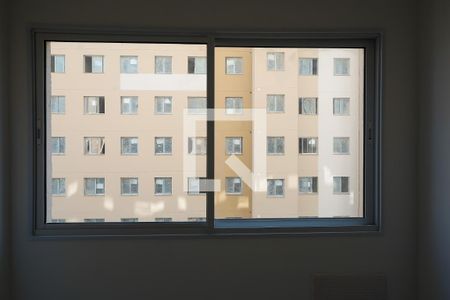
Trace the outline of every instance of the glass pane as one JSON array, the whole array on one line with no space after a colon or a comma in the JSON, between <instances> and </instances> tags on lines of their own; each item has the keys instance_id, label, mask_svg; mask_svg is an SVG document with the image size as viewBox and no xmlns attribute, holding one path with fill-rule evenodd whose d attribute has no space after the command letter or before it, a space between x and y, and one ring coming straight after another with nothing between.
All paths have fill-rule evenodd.
<instances>
[{"instance_id":1,"label":"glass pane","mask_svg":"<svg viewBox=\"0 0 450 300\"><path fill-rule=\"evenodd\" d=\"M195 109L206 110L206 46L193 44L98 43L72 42L47 42L47 50L49 95L65 96L68 101L47 97L47 129L47 222L149 222L206 222L206 197L204 193L188 194L188 177L206 178L206 141L195 148L202 151L203 155L190 155L188 151L188 137L206 137L206 115L188 114L188 98L203 99L196 103ZM186 66L189 57L195 57L195 76L189 75ZM90 67L95 76L84 74L84 57L90 56ZM157 61L162 74L155 74L156 57L162 57ZM168 155L158 155L156 148ZM51 72L52 67L60 73ZM93 153L102 155L88 155Z\"/></svg>"},{"instance_id":2,"label":"glass pane","mask_svg":"<svg viewBox=\"0 0 450 300\"><path fill-rule=\"evenodd\" d=\"M219 219L238 218L247 219L270 218L304 218L308 217L329 218L342 216L363 217L363 107L364 85L364 50L355 48L255 48L220 47L215 49L215 177L217 181L215 193L215 216ZM226 137L242 137L242 155L229 155L235 149L231 139ZM238 187L233 184L231 178L240 178L242 193L232 194ZM236 58L240 58L241 76L229 76L236 73ZM240 114L235 113L235 99L240 99ZM341 152L347 155L336 155L335 147Z\"/></svg>"}]
</instances>

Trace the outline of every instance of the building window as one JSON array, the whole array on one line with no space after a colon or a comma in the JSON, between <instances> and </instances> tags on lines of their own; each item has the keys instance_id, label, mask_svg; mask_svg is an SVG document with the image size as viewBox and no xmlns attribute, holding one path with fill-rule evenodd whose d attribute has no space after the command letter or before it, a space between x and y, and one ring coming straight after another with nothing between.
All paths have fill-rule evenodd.
<instances>
[{"instance_id":1,"label":"building window","mask_svg":"<svg viewBox=\"0 0 450 300\"><path fill-rule=\"evenodd\" d=\"M65 112L65 96L52 96L51 99L51 112L55 114L64 114Z\"/></svg>"},{"instance_id":2,"label":"building window","mask_svg":"<svg viewBox=\"0 0 450 300\"><path fill-rule=\"evenodd\" d=\"M242 194L242 183L241 178L237 177L227 177L226 180L226 193L228 194L237 195Z\"/></svg>"},{"instance_id":3,"label":"building window","mask_svg":"<svg viewBox=\"0 0 450 300\"><path fill-rule=\"evenodd\" d=\"M155 99L155 110L156 114L171 114L172 112L172 97L168 96L156 96Z\"/></svg>"},{"instance_id":4,"label":"building window","mask_svg":"<svg viewBox=\"0 0 450 300\"><path fill-rule=\"evenodd\" d=\"M267 70L270 71L283 71L284 69L284 53L282 52L271 52L267 53Z\"/></svg>"},{"instance_id":5,"label":"building window","mask_svg":"<svg viewBox=\"0 0 450 300\"><path fill-rule=\"evenodd\" d=\"M314 137L309 137L305 138L299 138L299 153L302 154L317 154L318 152L318 138Z\"/></svg>"},{"instance_id":6,"label":"building window","mask_svg":"<svg viewBox=\"0 0 450 300\"><path fill-rule=\"evenodd\" d=\"M138 182L138 178L121 178L121 195L138 195L139 187Z\"/></svg>"},{"instance_id":7,"label":"building window","mask_svg":"<svg viewBox=\"0 0 450 300\"><path fill-rule=\"evenodd\" d=\"M103 73L103 56L97 55L87 55L85 56L84 57L84 72L87 73Z\"/></svg>"},{"instance_id":8,"label":"building window","mask_svg":"<svg viewBox=\"0 0 450 300\"><path fill-rule=\"evenodd\" d=\"M350 75L350 59L348 58L334 58L334 75L339 76L346 76Z\"/></svg>"},{"instance_id":9,"label":"building window","mask_svg":"<svg viewBox=\"0 0 450 300\"><path fill-rule=\"evenodd\" d=\"M267 154L270 155L283 155L285 150L284 149L284 137L267 137Z\"/></svg>"},{"instance_id":10,"label":"building window","mask_svg":"<svg viewBox=\"0 0 450 300\"><path fill-rule=\"evenodd\" d=\"M54 73L65 73L65 56L63 55L52 55L51 58L51 72Z\"/></svg>"},{"instance_id":11,"label":"building window","mask_svg":"<svg viewBox=\"0 0 450 300\"><path fill-rule=\"evenodd\" d=\"M86 178L84 179L85 191L85 195L88 196L93 196L104 195L105 193L105 178Z\"/></svg>"},{"instance_id":12,"label":"building window","mask_svg":"<svg viewBox=\"0 0 450 300\"><path fill-rule=\"evenodd\" d=\"M188 180L188 194L191 194L195 195L200 194L200 178L198 177L189 177Z\"/></svg>"},{"instance_id":13,"label":"building window","mask_svg":"<svg viewBox=\"0 0 450 300\"><path fill-rule=\"evenodd\" d=\"M139 113L138 112L138 97L136 96L122 96L121 99L121 113L125 115L130 115Z\"/></svg>"},{"instance_id":14,"label":"building window","mask_svg":"<svg viewBox=\"0 0 450 300\"><path fill-rule=\"evenodd\" d=\"M207 72L207 61L206 57L188 57L188 73L191 74L206 74Z\"/></svg>"},{"instance_id":15,"label":"building window","mask_svg":"<svg viewBox=\"0 0 450 300\"><path fill-rule=\"evenodd\" d=\"M242 154L243 142L243 138L241 137L227 137L225 138L226 148L226 154L229 155L240 155Z\"/></svg>"},{"instance_id":16,"label":"building window","mask_svg":"<svg viewBox=\"0 0 450 300\"><path fill-rule=\"evenodd\" d=\"M308 194L313 193L317 193L318 189L318 178L316 177L299 177L299 192L302 193Z\"/></svg>"},{"instance_id":17,"label":"building window","mask_svg":"<svg viewBox=\"0 0 450 300\"><path fill-rule=\"evenodd\" d=\"M66 223L66 220L62 218L59 218L55 219L51 219L50 223Z\"/></svg>"},{"instance_id":18,"label":"building window","mask_svg":"<svg viewBox=\"0 0 450 300\"><path fill-rule=\"evenodd\" d=\"M243 98L241 97L226 97L225 100L226 114L234 115L243 113Z\"/></svg>"},{"instance_id":19,"label":"building window","mask_svg":"<svg viewBox=\"0 0 450 300\"><path fill-rule=\"evenodd\" d=\"M65 154L65 137L52 137L51 140L51 144L52 154L62 155Z\"/></svg>"},{"instance_id":20,"label":"building window","mask_svg":"<svg viewBox=\"0 0 450 300\"><path fill-rule=\"evenodd\" d=\"M317 115L317 107L318 103L317 102L317 98L313 98L309 97L311 98L300 98L299 101L299 114L306 115Z\"/></svg>"},{"instance_id":21,"label":"building window","mask_svg":"<svg viewBox=\"0 0 450 300\"><path fill-rule=\"evenodd\" d=\"M333 140L333 150L334 154L349 154L350 140L350 138L348 137L334 137Z\"/></svg>"},{"instance_id":22,"label":"building window","mask_svg":"<svg viewBox=\"0 0 450 300\"><path fill-rule=\"evenodd\" d=\"M158 155L167 155L172 154L172 137L155 137L155 154Z\"/></svg>"},{"instance_id":23,"label":"building window","mask_svg":"<svg viewBox=\"0 0 450 300\"><path fill-rule=\"evenodd\" d=\"M122 56L121 55L120 60L121 73L138 73L138 57L136 56Z\"/></svg>"},{"instance_id":24,"label":"building window","mask_svg":"<svg viewBox=\"0 0 450 300\"><path fill-rule=\"evenodd\" d=\"M65 184L65 178L52 178L52 195L56 196L60 196L65 195L66 191Z\"/></svg>"},{"instance_id":25,"label":"building window","mask_svg":"<svg viewBox=\"0 0 450 300\"><path fill-rule=\"evenodd\" d=\"M139 222L139 218L121 218L121 222L126 223L134 223Z\"/></svg>"},{"instance_id":26,"label":"building window","mask_svg":"<svg viewBox=\"0 0 450 300\"><path fill-rule=\"evenodd\" d=\"M171 74L172 72L172 57L170 56L155 56L155 74Z\"/></svg>"},{"instance_id":27,"label":"building window","mask_svg":"<svg viewBox=\"0 0 450 300\"><path fill-rule=\"evenodd\" d=\"M155 222L167 222L165 223L169 222L172 222L172 218L164 217L157 217L156 219L155 217Z\"/></svg>"},{"instance_id":28,"label":"building window","mask_svg":"<svg viewBox=\"0 0 450 300\"><path fill-rule=\"evenodd\" d=\"M207 98L205 97L188 97L188 112L191 114L206 114L207 108Z\"/></svg>"},{"instance_id":29,"label":"building window","mask_svg":"<svg viewBox=\"0 0 450 300\"><path fill-rule=\"evenodd\" d=\"M86 223L101 223L105 222L105 219L103 218L85 218L84 221Z\"/></svg>"},{"instance_id":30,"label":"building window","mask_svg":"<svg viewBox=\"0 0 450 300\"><path fill-rule=\"evenodd\" d=\"M267 95L267 112L272 113L280 113L284 112L284 95Z\"/></svg>"},{"instance_id":31,"label":"building window","mask_svg":"<svg viewBox=\"0 0 450 300\"><path fill-rule=\"evenodd\" d=\"M345 116L350 115L350 99L348 98L333 98L333 114L339 116Z\"/></svg>"},{"instance_id":32,"label":"building window","mask_svg":"<svg viewBox=\"0 0 450 300\"><path fill-rule=\"evenodd\" d=\"M84 99L84 110L85 114L104 114L105 112L105 97L101 96L85 96Z\"/></svg>"},{"instance_id":33,"label":"building window","mask_svg":"<svg viewBox=\"0 0 450 300\"><path fill-rule=\"evenodd\" d=\"M104 137L85 137L84 140L85 149L84 153L87 155L104 155L105 153L105 141Z\"/></svg>"},{"instance_id":34,"label":"building window","mask_svg":"<svg viewBox=\"0 0 450 300\"><path fill-rule=\"evenodd\" d=\"M333 190L334 194L345 194L349 193L349 177L345 177L340 176L336 177L333 177Z\"/></svg>"},{"instance_id":35,"label":"building window","mask_svg":"<svg viewBox=\"0 0 450 300\"><path fill-rule=\"evenodd\" d=\"M134 155L138 154L138 138L136 137L121 137L121 154L124 155Z\"/></svg>"},{"instance_id":36,"label":"building window","mask_svg":"<svg viewBox=\"0 0 450 300\"><path fill-rule=\"evenodd\" d=\"M188 152L189 154L198 155L206 155L207 149L207 142L206 137L189 137L188 140Z\"/></svg>"},{"instance_id":37,"label":"building window","mask_svg":"<svg viewBox=\"0 0 450 300\"><path fill-rule=\"evenodd\" d=\"M155 195L171 195L172 193L172 178L170 177L156 177L155 180Z\"/></svg>"},{"instance_id":38,"label":"building window","mask_svg":"<svg viewBox=\"0 0 450 300\"><path fill-rule=\"evenodd\" d=\"M284 179L267 179L267 196L270 197L283 197L284 195Z\"/></svg>"},{"instance_id":39,"label":"building window","mask_svg":"<svg viewBox=\"0 0 450 300\"><path fill-rule=\"evenodd\" d=\"M237 74L243 74L243 58L241 57L226 57L226 74L234 75Z\"/></svg>"},{"instance_id":40,"label":"building window","mask_svg":"<svg viewBox=\"0 0 450 300\"><path fill-rule=\"evenodd\" d=\"M206 218L204 217L188 217L188 221L191 222L206 222Z\"/></svg>"},{"instance_id":41,"label":"building window","mask_svg":"<svg viewBox=\"0 0 450 300\"><path fill-rule=\"evenodd\" d=\"M318 59L316 58L300 58L299 61L299 74L305 76L318 75Z\"/></svg>"}]
</instances>

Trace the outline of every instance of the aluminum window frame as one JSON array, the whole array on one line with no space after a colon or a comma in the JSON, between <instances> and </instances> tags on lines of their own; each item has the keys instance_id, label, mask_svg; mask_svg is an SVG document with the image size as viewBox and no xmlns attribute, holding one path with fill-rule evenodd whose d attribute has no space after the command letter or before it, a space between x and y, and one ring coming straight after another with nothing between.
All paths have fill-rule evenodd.
<instances>
[{"instance_id":1,"label":"aluminum window frame","mask_svg":"<svg viewBox=\"0 0 450 300\"><path fill-rule=\"evenodd\" d=\"M246 31L234 32L215 31L211 32L200 31L130 30L94 29L57 26L41 28L31 28L31 67L33 102L33 218L33 234L37 237L102 237L143 236L149 237L212 236L270 236L274 235L291 236L313 235L372 234L381 232L381 209L382 187L381 181L382 141L381 131L382 109L382 90L383 33L379 31L361 32L250 32ZM46 223L47 138L46 127L47 76L46 69L48 65L46 43L51 41L58 42L96 42L202 44L207 45L207 108L213 109L215 105L214 82L214 70L215 47L311 48L364 48L364 129L364 168L363 172L364 186L364 218L298 218L276 219L214 219L214 192L205 192L207 197L206 222L135 223ZM206 169L208 179L214 179L214 121L208 120L207 125L207 150L208 156ZM215 113L209 112L211 118Z\"/></svg>"}]
</instances>

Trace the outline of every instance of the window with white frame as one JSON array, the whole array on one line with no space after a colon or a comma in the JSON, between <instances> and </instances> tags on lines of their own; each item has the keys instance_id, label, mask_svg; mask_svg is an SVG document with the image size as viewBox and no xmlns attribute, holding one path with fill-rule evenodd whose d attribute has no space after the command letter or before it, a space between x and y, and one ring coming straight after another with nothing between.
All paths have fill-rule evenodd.
<instances>
[{"instance_id":1,"label":"window with white frame","mask_svg":"<svg viewBox=\"0 0 450 300\"><path fill-rule=\"evenodd\" d=\"M172 218L164 217L156 217L154 221L157 222L163 222L167 223L168 222L172 222L173 219Z\"/></svg>"},{"instance_id":2,"label":"window with white frame","mask_svg":"<svg viewBox=\"0 0 450 300\"><path fill-rule=\"evenodd\" d=\"M172 57L170 56L155 56L155 74L171 74L172 72Z\"/></svg>"},{"instance_id":3,"label":"window with white frame","mask_svg":"<svg viewBox=\"0 0 450 300\"><path fill-rule=\"evenodd\" d=\"M299 192L303 194L317 193L318 191L318 177L299 177Z\"/></svg>"},{"instance_id":4,"label":"window with white frame","mask_svg":"<svg viewBox=\"0 0 450 300\"><path fill-rule=\"evenodd\" d=\"M346 116L350 115L350 98L333 98L333 114L337 116Z\"/></svg>"},{"instance_id":5,"label":"window with white frame","mask_svg":"<svg viewBox=\"0 0 450 300\"><path fill-rule=\"evenodd\" d=\"M188 221L191 222L205 222L206 220L206 218L204 217L188 217Z\"/></svg>"},{"instance_id":6,"label":"window with white frame","mask_svg":"<svg viewBox=\"0 0 450 300\"><path fill-rule=\"evenodd\" d=\"M105 112L105 97L101 96L85 96L84 99L84 113L87 114L104 114Z\"/></svg>"},{"instance_id":7,"label":"window with white frame","mask_svg":"<svg viewBox=\"0 0 450 300\"><path fill-rule=\"evenodd\" d=\"M66 184L65 186L66 181L65 178L52 178L52 195L61 196L61 195L65 195L66 191Z\"/></svg>"},{"instance_id":8,"label":"window with white frame","mask_svg":"<svg viewBox=\"0 0 450 300\"><path fill-rule=\"evenodd\" d=\"M192 194L195 195L200 194L200 185L201 179L198 177L188 177L188 194Z\"/></svg>"},{"instance_id":9,"label":"window with white frame","mask_svg":"<svg viewBox=\"0 0 450 300\"><path fill-rule=\"evenodd\" d=\"M284 137L267 137L267 154L270 155L283 155L285 151L285 144Z\"/></svg>"},{"instance_id":10,"label":"window with white frame","mask_svg":"<svg viewBox=\"0 0 450 300\"><path fill-rule=\"evenodd\" d=\"M172 154L172 137L155 137L155 154L158 155L167 155Z\"/></svg>"},{"instance_id":11,"label":"window with white frame","mask_svg":"<svg viewBox=\"0 0 450 300\"><path fill-rule=\"evenodd\" d=\"M138 97L136 96L122 96L121 99L121 114L128 115L133 114L137 114L138 112Z\"/></svg>"},{"instance_id":12,"label":"window with white frame","mask_svg":"<svg viewBox=\"0 0 450 300\"><path fill-rule=\"evenodd\" d=\"M207 149L207 142L206 137L189 137L188 140L188 152L189 154L198 155L206 155Z\"/></svg>"},{"instance_id":13,"label":"window with white frame","mask_svg":"<svg viewBox=\"0 0 450 300\"><path fill-rule=\"evenodd\" d=\"M154 190L155 195L171 195L172 193L172 178L170 177L156 177L155 180L155 192Z\"/></svg>"},{"instance_id":14,"label":"window with white frame","mask_svg":"<svg viewBox=\"0 0 450 300\"><path fill-rule=\"evenodd\" d=\"M138 154L138 138L136 137L121 137L121 154L124 155L134 155Z\"/></svg>"},{"instance_id":15,"label":"window with white frame","mask_svg":"<svg viewBox=\"0 0 450 300\"><path fill-rule=\"evenodd\" d=\"M155 99L155 113L158 114L171 114L172 112L172 97L170 96L156 96Z\"/></svg>"},{"instance_id":16,"label":"window with white frame","mask_svg":"<svg viewBox=\"0 0 450 300\"><path fill-rule=\"evenodd\" d=\"M54 219L51 219L50 223L66 223L66 219L62 218L58 218Z\"/></svg>"},{"instance_id":17,"label":"window with white frame","mask_svg":"<svg viewBox=\"0 0 450 300\"><path fill-rule=\"evenodd\" d=\"M226 96L225 101L226 114L232 115L241 114L243 113L243 98L241 97L227 97Z\"/></svg>"},{"instance_id":18,"label":"window with white frame","mask_svg":"<svg viewBox=\"0 0 450 300\"><path fill-rule=\"evenodd\" d=\"M121 56L120 59L120 63L121 73L138 73L138 56Z\"/></svg>"},{"instance_id":19,"label":"window with white frame","mask_svg":"<svg viewBox=\"0 0 450 300\"><path fill-rule=\"evenodd\" d=\"M121 218L121 222L126 223L134 223L139 222L139 218Z\"/></svg>"},{"instance_id":20,"label":"window with white frame","mask_svg":"<svg viewBox=\"0 0 450 300\"><path fill-rule=\"evenodd\" d=\"M121 195L138 195L139 191L139 189L138 178L121 178Z\"/></svg>"},{"instance_id":21,"label":"window with white frame","mask_svg":"<svg viewBox=\"0 0 450 300\"><path fill-rule=\"evenodd\" d=\"M350 58L334 58L334 75L339 76L349 76L350 74Z\"/></svg>"},{"instance_id":22,"label":"window with white frame","mask_svg":"<svg viewBox=\"0 0 450 300\"><path fill-rule=\"evenodd\" d=\"M65 137L52 137L51 140L51 146L52 154L62 155L65 154L65 147L66 143L65 141Z\"/></svg>"},{"instance_id":23,"label":"window with white frame","mask_svg":"<svg viewBox=\"0 0 450 300\"><path fill-rule=\"evenodd\" d=\"M51 99L51 112L55 114L63 114L65 113L66 101L66 97L64 96L52 96Z\"/></svg>"},{"instance_id":24,"label":"window with white frame","mask_svg":"<svg viewBox=\"0 0 450 300\"><path fill-rule=\"evenodd\" d=\"M102 55L85 55L84 58L84 72L87 73L103 73L104 71L103 62L104 60Z\"/></svg>"},{"instance_id":25,"label":"window with white frame","mask_svg":"<svg viewBox=\"0 0 450 300\"><path fill-rule=\"evenodd\" d=\"M299 101L299 114L306 115L317 115L317 111L318 103L317 98L310 97L306 97L304 98L300 98Z\"/></svg>"},{"instance_id":26,"label":"window with white frame","mask_svg":"<svg viewBox=\"0 0 450 300\"><path fill-rule=\"evenodd\" d=\"M84 221L86 223L104 223L105 221L105 219L103 218L85 218Z\"/></svg>"},{"instance_id":27,"label":"window with white frame","mask_svg":"<svg viewBox=\"0 0 450 300\"><path fill-rule=\"evenodd\" d=\"M333 140L333 150L334 154L349 154L350 150L350 138L348 137L334 137Z\"/></svg>"},{"instance_id":28,"label":"window with white frame","mask_svg":"<svg viewBox=\"0 0 450 300\"><path fill-rule=\"evenodd\" d=\"M84 153L87 155L104 155L105 153L105 138L103 137L85 137L84 140Z\"/></svg>"},{"instance_id":29,"label":"window with white frame","mask_svg":"<svg viewBox=\"0 0 450 300\"><path fill-rule=\"evenodd\" d=\"M88 196L93 196L104 195L105 193L105 178L85 178L84 181L85 191L85 195Z\"/></svg>"},{"instance_id":30,"label":"window with white frame","mask_svg":"<svg viewBox=\"0 0 450 300\"><path fill-rule=\"evenodd\" d=\"M345 194L349 193L349 177L343 176L337 176L333 177L333 190L334 194Z\"/></svg>"},{"instance_id":31,"label":"window with white frame","mask_svg":"<svg viewBox=\"0 0 450 300\"><path fill-rule=\"evenodd\" d=\"M303 138L299 138L299 153L302 154L317 154L318 152L318 138L316 137L305 137Z\"/></svg>"},{"instance_id":32,"label":"window with white frame","mask_svg":"<svg viewBox=\"0 0 450 300\"><path fill-rule=\"evenodd\" d=\"M274 113L279 113L284 112L284 100L285 96L280 94L278 95L267 95L267 112Z\"/></svg>"},{"instance_id":33,"label":"window with white frame","mask_svg":"<svg viewBox=\"0 0 450 300\"><path fill-rule=\"evenodd\" d=\"M227 177L226 180L226 192L227 194L236 195L242 194L242 181L240 177Z\"/></svg>"},{"instance_id":34,"label":"window with white frame","mask_svg":"<svg viewBox=\"0 0 450 300\"><path fill-rule=\"evenodd\" d=\"M284 185L284 179L267 179L267 196L270 197L283 197L285 188Z\"/></svg>"},{"instance_id":35,"label":"window with white frame","mask_svg":"<svg viewBox=\"0 0 450 300\"><path fill-rule=\"evenodd\" d=\"M300 58L299 61L299 74L305 76L318 75L318 59L316 58Z\"/></svg>"},{"instance_id":36,"label":"window with white frame","mask_svg":"<svg viewBox=\"0 0 450 300\"><path fill-rule=\"evenodd\" d=\"M226 65L226 74L234 75L237 74L243 74L243 58L241 57L226 57L225 61Z\"/></svg>"},{"instance_id":37,"label":"window with white frame","mask_svg":"<svg viewBox=\"0 0 450 300\"><path fill-rule=\"evenodd\" d=\"M243 138L241 137L227 137L225 138L226 148L226 154L229 155L241 155L243 150L242 151L243 145Z\"/></svg>"},{"instance_id":38,"label":"window with white frame","mask_svg":"<svg viewBox=\"0 0 450 300\"><path fill-rule=\"evenodd\" d=\"M188 74L206 74L207 72L207 61L206 57L188 57Z\"/></svg>"},{"instance_id":39,"label":"window with white frame","mask_svg":"<svg viewBox=\"0 0 450 300\"><path fill-rule=\"evenodd\" d=\"M65 73L65 55L51 55L51 72L54 73Z\"/></svg>"},{"instance_id":40,"label":"window with white frame","mask_svg":"<svg viewBox=\"0 0 450 300\"><path fill-rule=\"evenodd\" d=\"M284 52L270 52L268 53L267 54L267 70L270 71L283 71L284 69Z\"/></svg>"},{"instance_id":41,"label":"window with white frame","mask_svg":"<svg viewBox=\"0 0 450 300\"><path fill-rule=\"evenodd\" d=\"M207 110L207 98L205 97L188 97L188 112L191 114L206 114Z\"/></svg>"}]
</instances>

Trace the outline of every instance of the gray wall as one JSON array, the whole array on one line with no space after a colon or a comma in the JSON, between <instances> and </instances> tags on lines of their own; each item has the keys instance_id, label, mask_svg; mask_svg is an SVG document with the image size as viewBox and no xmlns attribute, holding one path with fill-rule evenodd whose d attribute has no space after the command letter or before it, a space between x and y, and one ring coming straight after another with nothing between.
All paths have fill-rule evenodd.
<instances>
[{"instance_id":1,"label":"gray wall","mask_svg":"<svg viewBox=\"0 0 450 300\"><path fill-rule=\"evenodd\" d=\"M89 0L50 1L13 0L11 14L11 74L12 180L12 238L14 295L17 300L85 299L311 299L311 274L318 272L379 272L387 274L390 299L415 299L416 271L416 195L414 190L416 169L417 105L415 72L416 48L415 6L408 0L386 0L372 1L350 0L322 0L318 1L280 0L271 5L261 1L216 1L198 0L168 0L155 2L146 0L111 1ZM66 25L159 28L184 28L254 30L264 29L279 30L383 30L385 34L384 110L383 211L384 233L377 235L342 236L338 237L176 239L82 239L38 240L31 235L32 186L31 77L29 43L29 29L32 24Z\"/></svg>"},{"instance_id":2,"label":"gray wall","mask_svg":"<svg viewBox=\"0 0 450 300\"><path fill-rule=\"evenodd\" d=\"M418 174L420 196L419 201L419 267L418 272L420 283L419 294L421 299L450 299L450 287L449 283L450 273L450 150L450 36L449 32L450 24L450 2L446 0L431 0L422 3L421 32L420 97L421 124L420 157L420 168Z\"/></svg>"}]
</instances>

